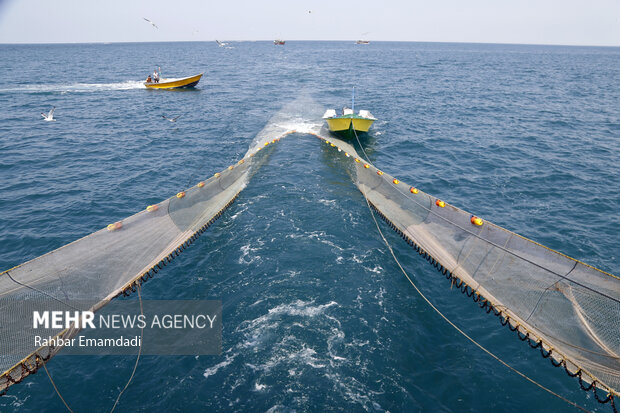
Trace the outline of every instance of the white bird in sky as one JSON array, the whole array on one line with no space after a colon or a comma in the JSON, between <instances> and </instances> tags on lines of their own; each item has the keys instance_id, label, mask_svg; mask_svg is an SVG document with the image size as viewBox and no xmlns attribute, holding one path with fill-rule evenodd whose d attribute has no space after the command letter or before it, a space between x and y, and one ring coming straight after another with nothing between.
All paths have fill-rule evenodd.
<instances>
[{"instance_id":1,"label":"white bird in sky","mask_svg":"<svg viewBox=\"0 0 620 413\"><path fill-rule=\"evenodd\" d=\"M180 114L182 115L179 115L173 118L169 118L163 115L161 116L165 119L171 122L176 122L178 118L179 118L184 114Z\"/></svg>"},{"instance_id":2,"label":"white bird in sky","mask_svg":"<svg viewBox=\"0 0 620 413\"><path fill-rule=\"evenodd\" d=\"M41 115L44 119L46 121L55 121L57 120L53 118L54 110L55 112L55 107L52 107L52 108L47 115L45 113L41 113Z\"/></svg>"},{"instance_id":3,"label":"white bird in sky","mask_svg":"<svg viewBox=\"0 0 620 413\"><path fill-rule=\"evenodd\" d=\"M143 17L144 20L151 24L154 28L158 29L158 27L155 23L148 19Z\"/></svg>"}]
</instances>

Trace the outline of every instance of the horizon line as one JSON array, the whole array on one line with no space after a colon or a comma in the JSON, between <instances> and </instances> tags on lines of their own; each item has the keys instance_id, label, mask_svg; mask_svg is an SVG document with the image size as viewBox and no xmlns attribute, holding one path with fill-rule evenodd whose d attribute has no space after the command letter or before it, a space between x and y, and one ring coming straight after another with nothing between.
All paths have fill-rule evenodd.
<instances>
[{"instance_id":1,"label":"horizon line","mask_svg":"<svg viewBox=\"0 0 620 413\"><path fill-rule=\"evenodd\" d=\"M526 43L504 42L449 41L433 41L411 40L373 40L363 39L373 43L428 43L451 44L468 44L491 45L539 46L583 47L595 47L616 48L620 47L620 45L575 44L547 43ZM169 43L186 43L190 42L197 43L201 43L214 42L221 39L210 39L208 40L175 40L153 41L103 41L81 42L82 41L73 42L0 42L0 45L56 45L97 44L114 44ZM361 39L341 39L321 40L299 39L284 40L287 42L355 42ZM222 39L221 41L230 42L273 42L275 39L255 39L233 40Z\"/></svg>"}]
</instances>

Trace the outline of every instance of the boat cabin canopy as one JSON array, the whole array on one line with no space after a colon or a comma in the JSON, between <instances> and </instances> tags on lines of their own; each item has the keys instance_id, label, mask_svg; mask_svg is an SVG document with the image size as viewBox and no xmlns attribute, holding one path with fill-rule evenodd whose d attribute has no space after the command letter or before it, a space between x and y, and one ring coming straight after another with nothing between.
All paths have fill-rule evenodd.
<instances>
[{"instance_id":1,"label":"boat cabin canopy","mask_svg":"<svg viewBox=\"0 0 620 413\"><path fill-rule=\"evenodd\" d=\"M336 111L333 109L328 109L323 116L323 119L332 118L332 117L336 117L337 115Z\"/></svg>"},{"instance_id":2,"label":"boat cabin canopy","mask_svg":"<svg viewBox=\"0 0 620 413\"><path fill-rule=\"evenodd\" d=\"M358 116L365 118L374 119L376 120L368 110L360 110L358 114L360 115Z\"/></svg>"}]
</instances>

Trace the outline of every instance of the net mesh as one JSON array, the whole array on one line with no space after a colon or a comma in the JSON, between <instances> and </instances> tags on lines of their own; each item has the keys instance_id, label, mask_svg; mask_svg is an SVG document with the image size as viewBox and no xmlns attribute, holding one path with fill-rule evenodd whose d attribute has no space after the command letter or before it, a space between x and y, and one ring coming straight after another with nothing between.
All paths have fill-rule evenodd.
<instances>
[{"instance_id":1,"label":"net mesh","mask_svg":"<svg viewBox=\"0 0 620 413\"><path fill-rule=\"evenodd\" d=\"M309 105L299 101L277 114L257 136L242 160L207 180L150 208L61 248L0 274L0 343L2 350L0 357L0 392L33 372L61 348L52 346L34 347L33 329L24 328L23 320L30 320L34 305L51 310L97 310L118 295L129 291L161 268L201 234L232 202L267 158L271 145L281 138L294 132L314 135L341 154L359 189L378 212L405 240L460 285L464 285L515 330L525 336L570 373L615 395L620 391L620 279L568 257L488 222L475 225L470 214L449 204L439 206L436 198L419 190L412 192L411 187L380 171L358 155L351 144L330 136L317 124L322 108L314 107L309 116ZM55 337L72 337L77 329L38 330L35 334Z\"/></svg>"},{"instance_id":2,"label":"net mesh","mask_svg":"<svg viewBox=\"0 0 620 413\"><path fill-rule=\"evenodd\" d=\"M356 185L372 205L399 234L451 277L469 287L469 291L487 301L489 306L515 329L534 343L540 343L544 351L565 367L569 373L618 396L620 385L620 280L616 277L550 249L489 222L472 223L472 215L402 182L365 161L356 162L359 156L350 144L334 138L321 138L352 157L342 156L354 165Z\"/></svg>"},{"instance_id":3,"label":"net mesh","mask_svg":"<svg viewBox=\"0 0 620 413\"><path fill-rule=\"evenodd\" d=\"M34 347L34 336L68 338L76 334L77 329L32 329L27 324L35 310L63 311L88 310L96 311L112 299L142 282L169 262L207 228L226 209L245 186L255 167L260 165L268 150L257 147L239 162L207 180L141 212L49 253L0 274L0 344L2 351L0 358L0 391L19 381L35 370L61 348L54 346Z\"/></svg>"}]
</instances>

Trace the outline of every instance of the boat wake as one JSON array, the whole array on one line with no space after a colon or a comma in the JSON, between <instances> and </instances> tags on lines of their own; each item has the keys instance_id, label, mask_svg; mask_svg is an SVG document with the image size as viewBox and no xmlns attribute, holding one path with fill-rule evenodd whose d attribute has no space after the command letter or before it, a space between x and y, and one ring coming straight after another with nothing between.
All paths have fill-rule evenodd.
<instances>
[{"instance_id":1,"label":"boat wake","mask_svg":"<svg viewBox=\"0 0 620 413\"><path fill-rule=\"evenodd\" d=\"M322 107L309 96L303 94L302 96L286 104L280 111L273 115L267 124L256 136L248 149L248 153L252 152L258 147L260 147L275 137L294 132L312 134L318 134L322 127L322 122L317 122L317 119L321 119Z\"/></svg>"},{"instance_id":2,"label":"boat wake","mask_svg":"<svg viewBox=\"0 0 620 413\"><path fill-rule=\"evenodd\" d=\"M13 93L17 92L28 93L52 93L89 92L106 91L121 90L146 89L142 81L129 80L129 81L110 83L83 83L61 84L29 84L16 87L0 89L0 93Z\"/></svg>"}]
</instances>

